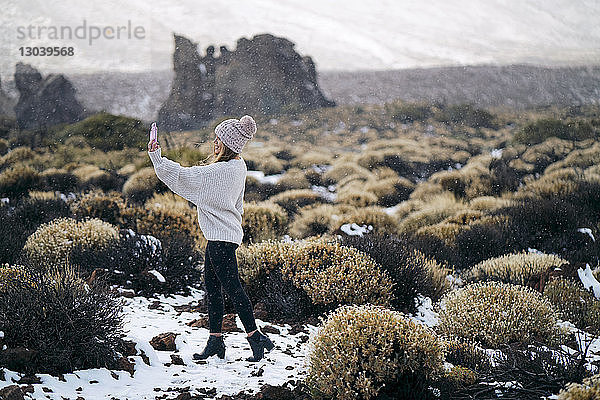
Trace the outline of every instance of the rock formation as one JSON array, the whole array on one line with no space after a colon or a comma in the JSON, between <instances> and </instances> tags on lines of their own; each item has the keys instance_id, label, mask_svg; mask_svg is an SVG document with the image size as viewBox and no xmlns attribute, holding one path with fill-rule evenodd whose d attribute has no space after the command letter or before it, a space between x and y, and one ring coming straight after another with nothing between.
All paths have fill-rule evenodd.
<instances>
[{"instance_id":1,"label":"rock formation","mask_svg":"<svg viewBox=\"0 0 600 400\"><path fill-rule=\"evenodd\" d=\"M182 36L174 35L175 40L174 65L175 76L170 95L159 111L159 125L168 130L193 129L204 126L215 116L224 115L240 116L246 113L273 114L277 113L303 110L336 105L322 94L318 86L315 66L310 56L302 57L294 49L294 44L286 39L267 34L260 34L251 39L239 38L235 51L229 51L225 46L221 46L219 58L214 58L214 46L207 47L205 56L201 57L198 53L196 44Z\"/></svg>"},{"instance_id":2,"label":"rock formation","mask_svg":"<svg viewBox=\"0 0 600 400\"><path fill-rule=\"evenodd\" d=\"M213 57L214 49L208 48L206 57L200 57L197 48L197 44L182 36L174 35L175 45L173 60L175 75L170 94L165 103L161 106L158 116L158 123L161 128L167 130L182 130L193 129L204 126L208 120L212 119L214 104L214 77L215 61Z\"/></svg>"},{"instance_id":3,"label":"rock formation","mask_svg":"<svg viewBox=\"0 0 600 400\"><path fill-rule=\"evenodd\" d=\"M14 117L14 104L15 106L13 99L6 94L2 89L1 80L0 82L0 116L5 116Z\"/></svg>"},{"instance_id":4,"label":"rock formation","mask_svg":"<svg viewBox=\"0 0 600 400\"><path fill-rule=\"evenodd\" d=\"M326 99L318 87L315 65L310 57L302 57L294 49L295 44L286 39L267 34L260 34L249 40L245 38L239 39L235 51L226 52L226 57L217 68L217 107L222 115L236 115L248 112L257 112L268 114L333 106L333 102Z\"/></svg>"},{"instance_id":5,"label":"rock formation","mask_svg":"<svg viewBox=\"0 0 600 400\"><path fill-rule=\"evenodd\" d=\"M46 127L62 123L72 123L80 120L85 110L75 97L75 90L71 83L61 74L50 74L45 78L34 68L30 65L19 62L16 66L15 75L15 84L20 96L14 110L19 128L28 129Z\"/></svg>"}]
</instances>

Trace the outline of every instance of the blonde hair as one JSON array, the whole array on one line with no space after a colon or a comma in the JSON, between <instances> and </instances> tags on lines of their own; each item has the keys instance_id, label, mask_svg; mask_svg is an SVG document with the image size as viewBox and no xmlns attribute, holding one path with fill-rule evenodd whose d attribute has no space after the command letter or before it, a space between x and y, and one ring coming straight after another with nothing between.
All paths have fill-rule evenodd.
<instances>
[{"instance_id":1,"label":"blonde hair","mask_svg":"<svg viewBox=\"0 0 600 400\"><path fill-rule=\"evenodd\" d=\"M237 157L240 153L236 153L228 147L221 141L222 145L220 152L215 156L214 153L210 154L208 157L201 161L200 160L200 165L206 165L215 163L221 161L228 161Z\"/></svg>"}]
</instances>

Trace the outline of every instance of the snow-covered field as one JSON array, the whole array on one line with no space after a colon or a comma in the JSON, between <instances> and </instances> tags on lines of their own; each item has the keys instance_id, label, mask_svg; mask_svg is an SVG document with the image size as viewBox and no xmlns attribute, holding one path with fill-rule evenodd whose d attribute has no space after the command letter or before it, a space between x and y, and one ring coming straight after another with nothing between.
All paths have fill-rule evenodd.
<instances>
[{"instance_id":1,"label":"snow-covered field","mask_svg":"<svg viewBox=\"0 0 600 400\"><path fill-rule=\"evenodd\" d=\"M182 389L188 387L191 395L213 393L215 398L224 394L231 395L244 391L255 393L266 383L273 385L281 385L290 380L303 379L306 373L305 361L308 350L308 337L307 333L288 334L290 325L273 325L257 319L259 330L268 324L279 330L281 334L267 333L276 346L271 352L265 353L265 358L257 363L246 362L245 358L252 355L240 319L236 317L237 325L243 332L224 332L226 348L225 358L209 357L204 364L198 364L191 359L194 352L201 352L208 338L208 329L191 327L186 324L199 317L200 313L178 312L176 306L189 305L194 306L204 295L204 291L192 289L191 295L151 298L139 297L127 298L125 307L127 338L137 343L136 348L143 351L148 357L150 365L146 364L140 355L131 357L135 362L135 372L133 378L127 371L111 371L104 368L77 371L64 375L64 380L45 374L37 374L42 383L33 385L35 390L30 397L34 399L57 399L82 397L87 400L104 399L139 400L156 398L167 393L167 398L174 398L177 394L176 388ZM148 343L154 336L166 332L173 332L178 334L175 340L177 351L157 351ZM20 374L7 371L4 380L0 380L0 388L10 385L20 378ZM172 365L171 355L180 355L185 365ZM308 324L304 326L309 334L316 332L317 327ZM156 301L160 301L160 308L147 307Z\"/></svg>"}]
</instances>

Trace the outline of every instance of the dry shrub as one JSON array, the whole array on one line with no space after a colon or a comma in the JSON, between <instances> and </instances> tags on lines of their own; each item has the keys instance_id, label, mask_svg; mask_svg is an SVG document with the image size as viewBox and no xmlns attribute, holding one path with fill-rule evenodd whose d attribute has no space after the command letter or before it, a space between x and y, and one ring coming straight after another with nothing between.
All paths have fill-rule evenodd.
<instances>
[{"instance_id":1,"label":"dry shrub","mask_svg":"<svg viewBox=\"0 0 600 400\"><path fill-rule=\"evenodd\" d=\"M573 150L572 142L565 140L553 137L548 139L547 139L541 143L528 147L524 153L520 155L520 159L527 163L534 164L536 172L540 172L553 163L564 158L566 156Z\"/></svg>"},{"instance_id":2,"label":"dry shrub","mask_svg":"<svg viewBox=\"0 0 600 400\"><path fill-rule=\"evenodd\" d=\"M269 239L278 239L285 234L287 229L288 219L287 213L282 207L277 204L269 202L248 202L244 204L244 211L242 224L244 232L243 243L255 243Z\"/></svg>"},{"instance_id":3,"label":"dry shrub","mask_svg":"<svg viewBox=\"0 0 600 400\"><path fill-rule=\"evenodd\" d=\"M22 146L14 148L0 158L0 170L7 168L16 164L23 163L31 160L35 158L37 154L32 150L29 147Z\"/></svg>"},{"instance_id":4,"label":"dry shrub","mask_svg":"<svg viewBox=\"0 0 600 400\"><path fill-rule=\"evenodd\" d=\"M121 226L124 225L123 214L128 207L121 193L114 191L108 193L98 190L94 190L80 195L70 204L71 210L77 219L93 218L97 218L115 225Z\"/></svg>"},{"instance_id":5,"label":"dry shrub","mask_svg":"<svg viewBox=\"0 0 600 400\"><path fill-rule=\"evenodd\" d=\"M292 217L296 213L299 208L312 204L326 202L322 196L310 189L298 189L294 190L288 190L278 194L269 198L269 202L275 203L282 207L287 213L288 217Z\"/></svg>"},{"instance_id":6,"label":"dry shrub","mask_svg":"<svg viewBox=\"0 0 600 400\"><path fill-rule=\"evenodd\" d=\"M361 175L367 177L371 177L374 175L366 168L362 167L356 163L348 161L336 162L338 163L333 164L332 168L323 174L323 180L327 185L334 184L339 182L346 177L353 175Z\"/></svg>"},{"instance_id":7,"label":"dry shrub","mask_svg":"<svg viewBox=\"0 0 600 400\"><path fill-rule=\"evenodd\" d=\"M153 168L151 167L141 169L129 177L123 186L122 192L128 200L139 203L143 203L156 192L163 192L166 190L166 186L158 179Z\"/></svg>"},{"instance_id":8,"label":"dry shrub","mask_svg":"<svg viewBox=\"0 0 600 400\"><path fill-rule=\"evenodd\" d=\"M374 193L366 191L358 185L353 184L345 186L337 191L336 202L338 203L350 205L358 207L363 207L372 206L377 204L378 198Z\"/></svg>"},{"instance_id":9,"label":"dry shrub","mask_svg":"<svg viewBox=\"0 0 600 400\"><path fill-rule=\"evenodd\" d=\"M544 294L550 301L560 312L562 318L571 322L581 329L589 331L597 335L600 331L600 301L595 298L590 292L584 289L580 283L568 279L558 278L550 281L544 288Z\"/></svg>"},{"instance_id":10,"label":"dry shrub","mask_svg":"<svg viewBox=\"0 0 600 400\"><path fill-rule=\"evenodd\" d=\"M335 228L336 221L340 219L342 214L348 213L354 211L355 207L344 205L318 204L314 204L300 209L298 214L290 225L289 230L290 235L295 238L305 238L311 236L315 236L332 232Z\"/></svg>"},{"instance_id":11,"label":"dry shrub","mask_svg":"<svg viewBox=\"0 0 600 400\"><path fill-rule=\"evenodd\" d=\"M64 193L76 190L79 184L79 180L76 175L64 169L49 168L43 171L40 175L42 185L46 190L53 191L58 191Z\"/></svg>"},{"instance_id":12,"label":"dry shrub","mask_svg":"<svg viewBox=\"0 0 600 400\"><path fill-rule=\"evenodd\" d=\"M466 272L465 279L472 282L485 281L497 281L531 287L537 289L543 289L543 282L554 269L568 263L567 261L555 255L533 253L521 252L488 259L479 263Z\"/></svg>"},{"instance_id":13,"label":"dry shrub","mask_svg":"<svg viewBox=\"0 0 600 400\"><path fill-rule=\"evenodd\" d=\"M21 164L16 164L5 170L0 173L0 196L13 199L17 199L27 195L28 191L41 188L42 182L40 175L36 170L29 166Z\"/></svg>"},{"instance_id":14,"label":"dry shrub","mask_svg":"<svg viewBox=\"0 0 600 400\"><path fill-rule=\"evenodd\" d=\"M296 189L310 189L311 185L304 171L298 168L290 168L280 177L275 186L277 191L280 192Z\"/></svg>"},{"instance_id":15,"label":"dry shrub","mask_svg":"<svg viewBox=\"0 0 600 400\"><path fill-rule=\"evenodd\" d=\"M163 248L169 248L172 240L179 240L178 237L183 236L190 238L195 242L195 249L200 251L206 244L206 240L203 235L198 222L196 210L190 206L186 200L172 193L168 192L163 194L154 194L146 203L142 208L138 206L126 208L123 212L123 216L126 226L143 235L151 235L159 239L163 244Z\"/></svg>"},{"instance_id":16,"label":"dry shrub","mask_svg":"<svg viewBox=\"0 0 600 400\"><path fill-rule=\"evenodd\" d=\"M565 388L560 391L558 395L558 400L596 400L600 398L600 373L586 379L585 378L581 384L575 383L568 383Z\"/></svg>"},{"instance_id":17,"label":"dry shrub","mask_svg":"<svg viewBox=\"0 0 600 400\"><path fill-rule=\"evenodd\" d=\"M525 343L536 341L547 343L554 343L560 340L562 331L556 325L556 311L548 299L544 298L542 294L526 287L498 282L486 282L473 284L453 291L444 296L440 302L440 323L438 327L441 333L468 340L474 340L480 342L487 347L497 348L502 345L513 343Z\"/></svg>"},{"instance_id":18,"label":"dry shrub","mask_svg":"<svg viewBox=\"0 0 600 400\"><path fill-rule=\"evenodd\" d=\"M113 245L118 239L118 229L112 225L97 218L81 221L70 218L58 218L40 226L27 240L22 251L29 262L43 266L54 263L63 263L69 260L70 251L76 246L90 249L107 248Z\"/></svg>"},{"instance_id":19,"label":"dry shrub","mask_svg":"<svg viewBox=\"0 0 600 400\"><path fill-rule=\"evenodd\" d=\"M382 208L377 206L370 206L358 208L351 212L345 213L336 220L334 225L334 232L339 231L342 225L354 223L360 226L364 225L373 227L372 233L395 234L398 232L398 225L395 219Z\"/></svg>"},{"instance_id":20,"label":"dry shrub","mask_svg":"<svg viewBox=\"0 0 600 400\"><path fill-rule=\"evenodd\" d=\"M407 312L416 312L415 299L419 293L436 301L446 292L450 289L450 282L446 279L451 270L439 264L436 260L425 256L422 252L412 249L410 245L396 236L377 234L370 234L359 236L341 236L339 239L342 245L353 247L368 255L388 273L394 283L393 298L391 305L394 309Z\"/></svg>"},{"instance_id":21,"label":"dry shrub","mask_svg":"<svg viewBox=\"0 0 600 400\"><path fill-rule=\"evenodd\" d=\"M312 397L318 399L372 399L384 394L394 399L412 399L427 398L428 384L443 374L443 344L429 329L406 318L400 313L371 305L356 306L351 305L341 307L331 313L319 328L317 334L310 339L309 347L307 385L310 389Z\"/></svg>"},{"instance_id":22,"label":"dry shrub","mask_svg":"<svg viewBox=\"0 0 600 400\"><path fill-rule=\"evenodd\" d=\"M93 282L89 285L79 278L73 269L67 265L54 265L47 271L25 270L15 278L7 282L0 291L0 331L5 332L2 342L8 348L0 353L0 365L13 370L29 374L42 373L59 374L81 369L100 368L116 369L121 345L123 322L121 301L108 292L108 288L99 281Z\"/></svg>"},{"instance_id":23,"label":"dry shrub","mask_svg":"<svg viewBox=\"0 0 600 400\"><path fill-rule=\"evenodd\" d=\"M551 172L555 170L566 168L585 168L600 164L600 145L597 141L591 147L572 151L562 160L554 163L550 165L546 168L545 173Z\"/></svg>"},{"instance_id":24,"label":"dry shrub","mask_svg":"<svg viewBox=\"0 0 600 400\"><path fill-rule=\"evenodd\" d=\"M470 200L468 205L470 209L484 211L495 210L503 207L507 207L513 204L513 201L509 199L491 196L480 196Z\"/></svg>"},{"instance_id":25,"label":"dry shrub","mask_svg":"<svg viewBox=\"0 0 600 400\"><path fill-rule=\"evenodd\" d=\"M354 248L341 245L336 240L325 236L303 239L289 245L286 262L283 266L283 273L291 277L296 285L303 288L309 295L314 303L331 305L372 303L388 306L392 298L393 284L388 274L375 263L372 258Z\"/></svg>"},{"instance_id":26,"label":"dry shrub","mask_svg":"<svg viewBox=\"0 0 600 400\"><path fill-rule=\"evenodd\" d=\"M437 224L454 215L458 212L465 209L464 203L458 201L451 195L443 195L434 198L417 211L413 211L401 220L399 224L399 232L404 233L414 233L420 228L429 225Z\"/></svg>"},{"instance_id":27,"label":"dry shrub","mask_svg":"<svg viewBox=\"0 0 600 400\"><path fill-rule=\"evenodd\" d=\"M291 166L303 169L305 168L309 168L315 165L327 165L331 163L332 159L331 154L326 153L322 153L314 151L307 151L299 155L292 160L291 161Z\"/></svg>"},{"instance_id":28,"label":"dry shrub","mask_svg":"<svg viewBox=\"0 0 600 400\"><path fill-rule=\"evenodd\" d=\"M454 365L464 367L479 374L484 374L489 372L492 367L492 362L490 357L483 348L474 342L453 337L445 340L446 354L445 360Z\"/></svg>"},{"instance_id":29,"label":"dry shrub","mask_svg":"<svg viewBox=\"0 0 600 400\"><path fill-rule=\"evenodd\" d=\"M407 179L402 177L395 176L378 180L368 180L364 186L364 190L372 193L377 196L377 204L384 207L389 207L399 203L408 199L411 193L414 189L415 185Z\"/></svg>"},{"instance_id":30,"label":"dry shrub","mask_svg":"<svg viewBox=\"0 0 600 400\"><path fill-rule=\"evenodd\" d=\"M461 224L445 222L441 222L436 224L424 226L420 228L416 231L416 235L423 236L432 236L444 241L447 246L454 246L456 239L457 235L466 229L470 229L466 226Z\"/></svg>"}]
</instances>

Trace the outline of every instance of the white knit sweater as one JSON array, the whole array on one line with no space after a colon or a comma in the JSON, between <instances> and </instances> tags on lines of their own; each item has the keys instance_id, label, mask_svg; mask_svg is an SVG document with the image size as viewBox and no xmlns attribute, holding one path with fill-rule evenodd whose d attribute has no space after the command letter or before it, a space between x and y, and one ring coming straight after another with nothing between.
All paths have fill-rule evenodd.
<instances>
[{"instance_id":1,"label":"white knit sweater","mask_svg":"<svg viewBox=\"0 0 600 400\"><path fill-rule=\"evenodd\" d=\"M206 239L233 242L240 245L243 238L242 220L243 208L243 200L247 170L246 164L242 157L224 162L218 162L204 166L183 167L178 163L161 156L161 148L153 152L148 152L158 178L168 186L173 192L190 201L197 206L199 225Z\"/></svg>"}]
</instances>

